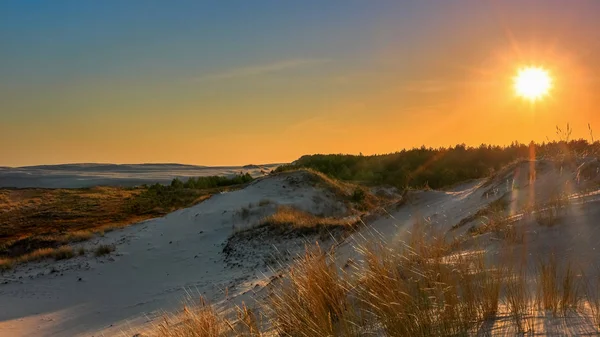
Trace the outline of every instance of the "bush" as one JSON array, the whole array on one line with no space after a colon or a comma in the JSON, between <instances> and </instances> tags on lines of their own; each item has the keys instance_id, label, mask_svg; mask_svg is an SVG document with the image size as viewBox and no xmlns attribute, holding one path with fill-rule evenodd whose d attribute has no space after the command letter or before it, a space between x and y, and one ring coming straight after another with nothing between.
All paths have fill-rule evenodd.
<instances>
[{"instance_id":1,"label":"bush","mask_svg":"<svg viewBox=\"0 0 600 337\"><path fill-rule=\"evenodd\" d=\"M358 187L354 190L354 191L352 195L352 201L357 202L355 203L360 203L364 201L366 196L366 193L362 188Z\"/></svg>"},{"instance_id":2,"label":"bush","mask_svg":"<svg viewBox=\"0 0 600 337\"><path fill-rule=\"evenodd\" d=\"M147 187L138 195L130 200L128 204L128 211L134 214L151 214L160 215L165 214L175 209L189 206L208 197L210 192L206 189L232 186L247 183L253 180L252 176L247 173L228 177L219 176L197 177L193 177L184 182L178 178L173 179L170 185L167 186L157 183Z\"/></svg>"}]
</instances>

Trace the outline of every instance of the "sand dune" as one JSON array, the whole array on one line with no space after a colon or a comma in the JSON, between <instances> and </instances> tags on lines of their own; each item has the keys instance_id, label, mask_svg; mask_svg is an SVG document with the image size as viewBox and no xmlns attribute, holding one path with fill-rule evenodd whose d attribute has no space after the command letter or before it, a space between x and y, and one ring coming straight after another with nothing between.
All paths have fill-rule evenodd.
<instances>
[{"instance_id":1,"label":"sand dune","mask_svg":"<svg viewBox=\"0 0 600 337\"><path fill-rule=\"evenodd\" d=\"M23 265L1 276L0 336L130 336L135 333L151 331L152 325L160 321L161 312L178 310L186 296L203 296L221 306L263 296L263 290L275 275L301 253L306 242L318 241L326 247L335 247L340 268L350 260L361 263L356 247L374 238L382 238L390 244L401 241L417 219L425 219L450 237L469 235L482 219L472 216L497 200L507 200L506 215L518 217L529 243L526 247L529 256L559 253L562 262L574 257L592 269L600 250L599 175L597 161L589 160L576 167L566 167L547 161L517 163L491 178L468 182L443 191L411 191L402 205L387 207L387 214L374 219L356 233L338 242L311 236L294 239L262 241L237 247L240 259L228 259L223 251L231 234L255 225L263 218L274 213L279 205L288 205L316 215L334 215L341 218L357 216L331 190L310 180L300 172L270 176L256 181L244 189L215 196L193 207L107 234L83 245L91 249L99 244L116 245L116 252L108 256L95 258L89 255L62 262ZM556 193L566 193L573 206L568 213L560 216L556 226L540 226L532 215L526 215L527 204L534 196L538 203L550 202ZM493 256L505 248L487 232L477 236L478 242ZM499 335L509 335L515 332L507 325L498 328ZM575 335L587 329L585 325L573 328L570 334ZM269 256L279 253L276 264L269 264ZM551 332L552 326L546 319L546 331Z\"/></svg>"},{"instance_id":2,"label":"sand dune","mask_svg":"<svg viewBox=\"0 0 600 337\"><path fill-rule=\"evenodd\" d=\"M235 230L250 226L259 219L273 213L278 205L288 205L315 214L341 214L346 212L345 206L331 192L296 174L284 174L256 181L243 190L216 195L193 207L175 212L165 217L148 221L109 233L83 245L90 250L100 244L116 245L116 253L106 257L79 257L63 262L38 263L20 266L13 271L2 274L0 292L3 304L0 308L0 336L26 336L34 333L39 336L86 336L104 330L106 336L151 322L160 314L159 310L177 310L188 293L201 294L212 300L221 299L227 288L231 297L248 291L256 284L269 278L273 272L265 265L227 263L222 252L227 239ZM280 251L299 251L303 248L304 240L300 238L295 242L281 242ZM240 214L244 207L253 213L246 219ZM270 249L266 246L253 249Z\"/></svg>"}]
</instances>

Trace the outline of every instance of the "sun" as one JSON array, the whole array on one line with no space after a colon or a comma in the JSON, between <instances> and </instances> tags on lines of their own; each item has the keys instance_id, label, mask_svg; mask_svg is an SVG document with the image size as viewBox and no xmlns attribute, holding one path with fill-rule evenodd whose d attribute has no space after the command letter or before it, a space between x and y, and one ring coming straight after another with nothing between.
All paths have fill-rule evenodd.
<instances>
[{"instance_id":1,"label":"sun","mask_svg":"<svg viewBox=\"0 0 600 337\"><path fill-rule=\"evenodd\" d=\"M548 72L544 68L531 66L520 69L514 79L514 85L516 93L520 96L533 101L540 99L548 94L552 86L552 80Z\"/></svg>"}]
</instances>

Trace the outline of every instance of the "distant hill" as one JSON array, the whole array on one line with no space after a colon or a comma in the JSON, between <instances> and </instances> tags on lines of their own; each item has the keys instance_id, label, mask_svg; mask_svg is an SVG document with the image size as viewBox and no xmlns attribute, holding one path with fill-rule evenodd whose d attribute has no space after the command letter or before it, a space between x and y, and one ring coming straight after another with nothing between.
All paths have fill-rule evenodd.
<instances>
[{"instance_id":1,"label":"distant hill","mask_svg":"<svg viewBox=\"0 0 600 337\"><path fill-rule=\"evenodd\" d=\"M221 166L215 167L170 163L128 164L92 163L78 163L74 164L42 165L19 167L0 167L0 187L6 187L23 188L27 187L48 188L77 188L97 186L122 186L126 187L158 183L165 184L170 183L172 179L179 178L184 180L190 177L205 176L228 176L242 173L248 173L254 177L262 176L265 171L269 171L281 165L279 164L252 165L240 166Z\"/></svg>"}]
</instances>

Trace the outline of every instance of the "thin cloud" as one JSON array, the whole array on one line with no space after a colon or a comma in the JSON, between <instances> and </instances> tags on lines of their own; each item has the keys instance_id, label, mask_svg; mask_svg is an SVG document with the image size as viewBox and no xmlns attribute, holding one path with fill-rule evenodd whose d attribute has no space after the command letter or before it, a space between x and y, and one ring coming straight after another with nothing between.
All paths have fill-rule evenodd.
<instances>
[{"instance_id":1,"label":"thin cloud","mask_svg":"<svg viewBox=\"0 0 600 337\"><path fill-rule=\"evenodd\" d=\"M260 75L277 72L285 70L298 68L328 62L330 61L326 59L309 59L293 59L275 62L273 63L258 65L229 69L218 73L208 74L195 79L199 81L216 80L223 80L247 77Z\"/></svg>"}]
</instances>

